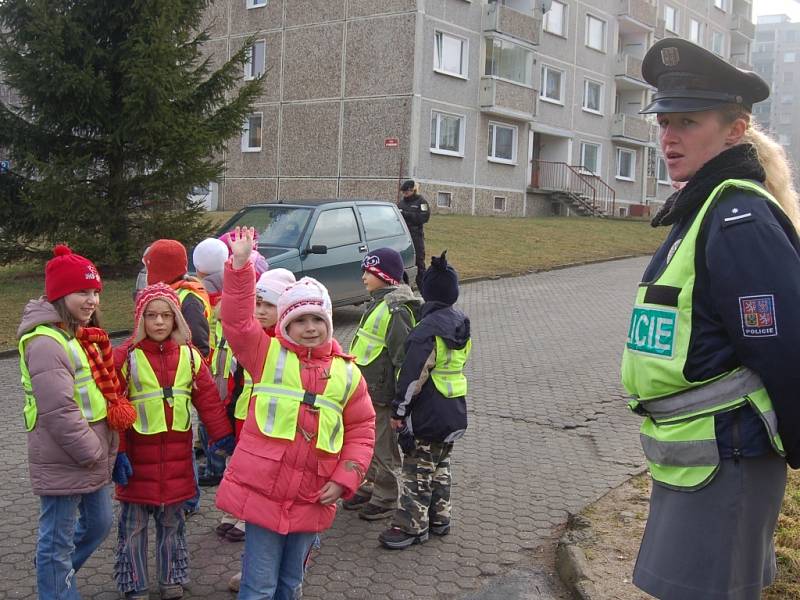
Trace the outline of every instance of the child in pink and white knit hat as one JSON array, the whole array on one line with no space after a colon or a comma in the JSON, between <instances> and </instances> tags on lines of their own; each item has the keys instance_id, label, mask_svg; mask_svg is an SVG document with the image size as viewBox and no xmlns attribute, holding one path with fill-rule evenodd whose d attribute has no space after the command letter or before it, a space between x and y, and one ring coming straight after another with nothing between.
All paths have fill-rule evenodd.
<instances>
[{"instance_id":1,"label":"child in pink and white knit hat","mask_svg":"<svg viewBox=\"0 0 800 600\"><path fill-rule=\"evenodd\" d=\"M323 321L327 331L320 343L327 342L333 338L332 305L328 291L323 284L310 277L304 277L287 289L278 299L278 323L277 327L283 337L297 344L308 345L302 342L301 332L293 330L292 324L297 320L306 315L310 315Z\"/></svg>"}]
</instances>

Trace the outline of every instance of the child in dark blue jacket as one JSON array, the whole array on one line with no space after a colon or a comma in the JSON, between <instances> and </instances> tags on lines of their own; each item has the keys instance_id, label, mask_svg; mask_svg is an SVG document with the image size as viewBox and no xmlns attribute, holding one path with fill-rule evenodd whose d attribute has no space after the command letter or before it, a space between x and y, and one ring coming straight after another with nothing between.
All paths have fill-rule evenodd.
<instances>
[{"instance_id":1,"label":"child in dark blue jacket","mask_svg":"<svg viewBox=\"0 0 800 600\"><path fill-rule=\"evenodd\" d=\"M440 257L433 257L422 278L421 290L425 303L421 309L421 320L407 337L405 359L398 378L398 391L393 403L392 426L400 432L400 443L405 455L402 473L402 488L399 506L394 515L391 527L379 535L379 541L387 548L400 549L426 541L430 533L442 536L450 532L450 457L454 442L463 435L467 427L466 399L467 385L464 368L471 349L470 322L466 315L454 307L459 291L457 271L448 265L444 252Z\"/></svg>"}]
</instances>

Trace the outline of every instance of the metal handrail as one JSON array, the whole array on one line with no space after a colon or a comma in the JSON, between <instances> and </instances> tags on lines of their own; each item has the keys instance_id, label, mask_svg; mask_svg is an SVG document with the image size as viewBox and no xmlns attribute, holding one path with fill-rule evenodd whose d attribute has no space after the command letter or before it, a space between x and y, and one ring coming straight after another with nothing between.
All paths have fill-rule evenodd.
<instances>
[{"instance_id":1,"label":"metal handrail","mask_svg":"<svg viewBox=\"0 0 800 600\"><path fill-rule=\"evenodd\" d=\"M581 166L573 166L564 162L535 160L532 163L532 177L531 186L537 188L548 190L570 192L585 197L587 203L595 214L599 211L609 212L609 203L613 214L615 202L615 191L598 177L591 175Z\"/></svg>"}]
</instances>

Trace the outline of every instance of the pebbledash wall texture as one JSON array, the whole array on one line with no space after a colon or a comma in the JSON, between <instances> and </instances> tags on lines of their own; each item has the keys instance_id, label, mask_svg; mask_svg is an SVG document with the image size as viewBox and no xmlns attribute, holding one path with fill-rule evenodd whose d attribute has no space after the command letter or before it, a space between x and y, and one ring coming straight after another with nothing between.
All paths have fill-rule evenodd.
<instances>
[{"instance_id":1,"label":"pebbledash wall texture","mask_svg":"<svg viewBox=\"0 0 800 600\"><path fill-rule=\"evenodd\" d=\"M255 43L244 75L265 74L263 91L239 138L231 140L223 157L227 172L221 182L212 186L219 209L232 210L253 202L318 198L374 198L395 200L400 179L415 178L435 211L480 215L535 216L570 212L552 193L563 183L555 174L571 164L584 180L603 182L615 190L615 204L604 207L605 212L624 217L634 204L659 204L672 190L658 146L656 125L637 112L649 102L653 89L640 77L641 58L652 43L665 36L685 36L742 65L749 62L753 32L750 0L594 0L552 0L550 10L543 16L541 0L216 0L205 17L212 38L205 47L214 64L225 60L251 38Z\"/></svg>"}]
</instances>

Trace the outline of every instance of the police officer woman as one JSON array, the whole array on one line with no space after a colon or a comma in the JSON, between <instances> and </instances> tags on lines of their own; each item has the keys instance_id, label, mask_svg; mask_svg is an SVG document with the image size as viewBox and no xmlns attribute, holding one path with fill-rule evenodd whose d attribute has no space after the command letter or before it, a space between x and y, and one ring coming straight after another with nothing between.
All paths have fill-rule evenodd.
<instances>
[{"instance_id":1,"label":"police officer woman","mask_svg":"<svg viewBox=\"0 0 800 600\"><path fill-rule=\"evenodd\" d=\"M412 180L407 180L400 187L403 197L398 204L398 206L409 230L416 255L416 288L421 289L422 275L426 269L425 262L425 250L423 226L430 220L430 208L424 197L419 194L419 185Z\"/></svg>"},{"instance_id":2,"label":"police officer woman","mask_svg":"<svg viewBox=\"0 0 800 600\"><path fill-rule=\"evenodd\" d=\"M634 398L629 406L644 417L640 437L654 483L649 516L633 577L634 584L659 599L755 600L776 575L773 535L785 488L786 464L800 468L800 253L798 203L782 148L755 128L750 117L752 105L769 97L769 86L756 74L737 69L701 47L680 39L663 39L647 51L642 68L645 81L657 87L653 102L641 112L658 114L661 147L673 182L686 182L655 217L652 225L672 225L670 233L647 267L637 293L622 362L622 381Z\"/></svg>"}]
</instances>

